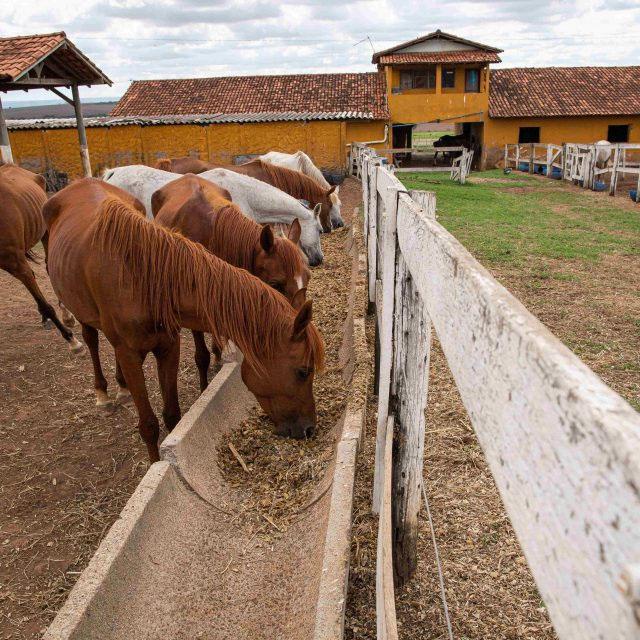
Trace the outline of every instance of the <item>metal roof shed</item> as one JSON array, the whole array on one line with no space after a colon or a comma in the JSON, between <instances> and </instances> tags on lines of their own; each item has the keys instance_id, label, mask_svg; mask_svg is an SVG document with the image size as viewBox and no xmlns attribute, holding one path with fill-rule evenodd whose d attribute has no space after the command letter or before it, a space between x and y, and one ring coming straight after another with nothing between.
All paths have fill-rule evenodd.
<instances>
[{"instance_id":1,"label":"metal roof shed","mask_svg":"<svg viewBox=\"0 0 640 640\"><path fill-rule=\"evenodd\" d=\"M79 85L112 84L111 80L76 47L70 42L64 32L57 33L0 38L0 92L35 89L47 89L74 107L83 167L86 176L91 176L91 168L79 94ZM12 155L5 118L0 100L0 159L5 162L12 162ZM71 97L62 92L62 88L71 89Z\"/></svg>"}]
</instances>

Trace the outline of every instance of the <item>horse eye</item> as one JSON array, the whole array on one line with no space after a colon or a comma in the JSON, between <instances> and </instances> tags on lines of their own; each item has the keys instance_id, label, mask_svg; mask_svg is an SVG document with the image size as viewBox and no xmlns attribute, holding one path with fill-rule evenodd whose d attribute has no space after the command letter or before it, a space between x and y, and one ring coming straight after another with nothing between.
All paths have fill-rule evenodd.
<instances>
[{"instance_id":1,"label":"horse eye","mask_svg":"<svg viewBox=\"0 0 640 640\"><path fill-rule=\"evenodd\" d=\"M300 369L296 369L296 375L299 380L304 381L309 377L311 373L311 369L309 368L298 368Z\"/></svg>"},{"instance_id":2,"label":"horse eye","mask_svg":"<svg viewBox=\"0 0 640 640\"><path fill-rule=\"evenodd\" d=\"M273 283L269 283L272 288L279 292L284 294L285 292L285 288L283 283L277 282L271 282Z\"/></svg>"}]
</instances>

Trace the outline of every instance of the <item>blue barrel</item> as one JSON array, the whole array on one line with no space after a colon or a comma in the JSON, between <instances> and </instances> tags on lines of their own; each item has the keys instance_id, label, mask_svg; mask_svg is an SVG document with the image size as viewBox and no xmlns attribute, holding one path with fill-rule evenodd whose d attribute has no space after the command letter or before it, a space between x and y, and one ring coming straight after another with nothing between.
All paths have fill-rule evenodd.
<instances>
[{"instance_id":1,"label":"blue barrel","mask_svg":"<svg viewBox=\"0 0 640 640\"><path fill-rule=\"evenodd\" d=\"M595 181L594 186L594 191L605 191L606 187L605 183L601 181Z\"/></svg>"},{"instance_id":2,"label":"blue barrel","mask_svg":"<svg viewBox=\"0 0 640 640\"><path fill-rule=\"evenodd\" d=\"M637 201L637 196L638 194L636 189L632 189L629 193L630 198L635 202Z\"/></svg>"},{"instance_id":3,"label":"blue barrel","mask_svg":"<svg viewBox=\"0 0 640 640\"><path fill-rule=\"evenodd\" d=\"M556 167L552 167L551 178L554 179L561 179L562 177L562 171L560 168Z\"/></svg>"},{"instance_id":4,"label":"blue barrel","mask_svg":"<svg viewBox=\"0 0 640 640\"><path fill-rule=\"evenodd\" d=\"M520 162L518 166L518 169L523 172L528 172L529 170L529 164L524 162Z\"/></svg>"}]
</instances>

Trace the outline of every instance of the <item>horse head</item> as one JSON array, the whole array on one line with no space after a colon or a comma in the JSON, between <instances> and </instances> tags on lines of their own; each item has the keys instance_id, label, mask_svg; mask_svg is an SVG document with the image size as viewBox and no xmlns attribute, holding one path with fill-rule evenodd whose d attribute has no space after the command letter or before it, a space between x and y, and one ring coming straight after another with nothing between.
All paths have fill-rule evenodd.
<instances>
[{"instance_id":1,"label":"horse head","mask_svg":"<svg viewBox=\"0 0 640 640\"><path fill-rule=\"evenodd\" d=\"M258 244L254 250L253 273L264 282L281 293L292 303L298 291L306 287L310 277L310 273L302 257L298 244L300 239L301 229L299 220L296 218L290 228L287 238L275 237L271 226L267 224L262 229Z\"/></svg>"},{"instance_id":2,"label":"horse head","mask_svg":"<svg viewBox=\"0 0 640 640\"><path fill-rule=\"evenodd\" d=\"M323 232L330 233L332 229L332 211L334 207L334 203L332 199L332 195L337 187L333 186L323 193L322 198L319 203L321 205L321 209L319 218Z\"/></svg>"},{"instance_id":3,"label":"horse head","mask_svg":"<svg viewBox=\"0 0 640 640\"><path fill-rule=\"evenodd\" d=\"M312 436L316 427L316 410L313 392L314 372L322 367L324 352L321 337L312 322L312 301L305 301L297 312L289 330L283 333L268 358L262 359L262 371L258 371L248 363L247 359L243 360L241 371L243 381L247 387L255 396L262 408L275 424L275 434L301 439Z\"/></svg>"}]
</instances>

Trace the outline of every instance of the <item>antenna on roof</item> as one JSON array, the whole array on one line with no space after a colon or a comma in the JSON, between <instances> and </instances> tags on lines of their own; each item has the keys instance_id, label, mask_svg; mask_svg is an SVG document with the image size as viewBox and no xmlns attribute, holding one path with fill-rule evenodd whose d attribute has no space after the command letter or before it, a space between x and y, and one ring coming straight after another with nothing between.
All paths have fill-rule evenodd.
<instances>
[{"instance_id":1,"label":"antenna on roof","mask_svg":"<svg viewBox=\"0 0 640 640\"><path fill-rule=\"evenodd\" d=\"M355 43L354 44L353 46L357 46L357 45L362 43L366 41L368 41L372 49L373 53L375 53L375 49L372 41L369 35L366 36L366 37Z\"/></svg>"}]
</instances>

